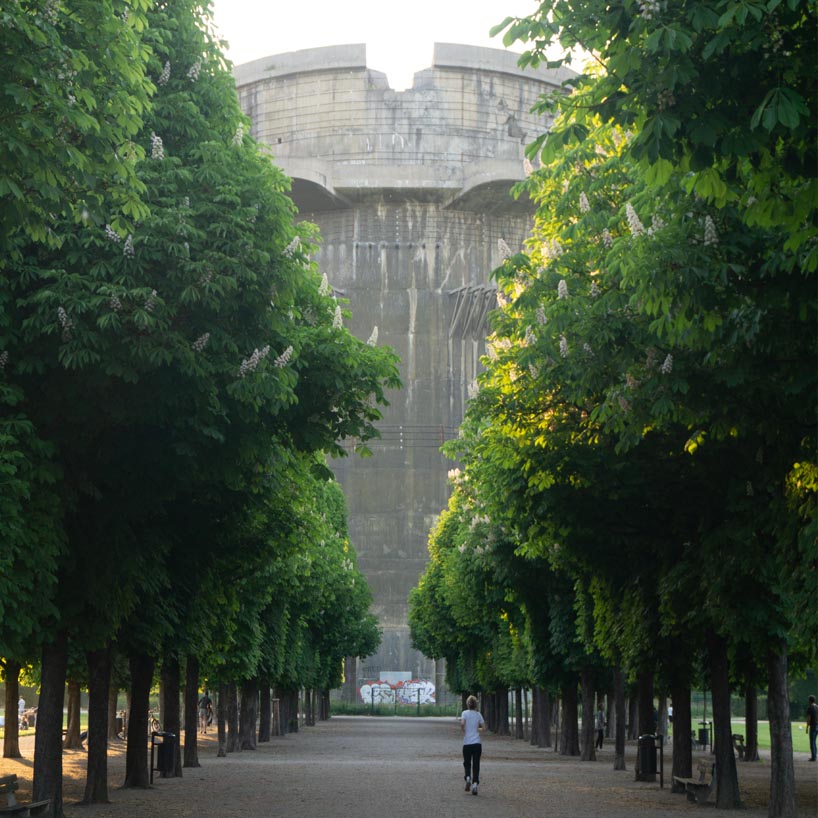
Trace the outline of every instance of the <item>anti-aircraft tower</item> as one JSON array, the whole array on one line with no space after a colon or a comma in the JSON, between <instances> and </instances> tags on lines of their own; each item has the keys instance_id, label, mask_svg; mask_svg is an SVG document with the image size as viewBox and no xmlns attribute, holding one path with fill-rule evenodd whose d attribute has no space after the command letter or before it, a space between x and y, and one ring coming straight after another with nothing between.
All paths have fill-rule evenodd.
<instances>
[{"instance_id":1,"label":"anti-aircraft tower","mask_svg":"<svg viewBox=\"0 0 818 818\"><path fill-rule=\"evenodd\" d=\"M335 290L350 301L352 333L366 340L377 325L379 343L393 346L401 357L404 389L392 394L371 459L352 457L332 464L348 498L351 538L374 594L374 609L384 633L380 651L347 670L358 682L403 676L441 682L440 668L411 648L407 619L407 597L427 563L427 533L448 500L447 471L456 465L439 453L440 444L456 435L470 388L476 377L488 327L487 314L497 303L490 272L501 263L500 238L515 252L520 249L531 228L532 203L512 200L508 189L524 177L524 146L548 127L548 121L529 112L541 96L559 87L565 72L520 70L510 51L436 43L432 66L415 74L413 87L400 93L389 88L385 74L367 68L364 45L335 46L275 55L233 69L242 110L252 119L252 136L272 147L275 162L293 179L292 195L302 218L319 225L323 243L316 259Z\"/></svg>"}]
</instances>

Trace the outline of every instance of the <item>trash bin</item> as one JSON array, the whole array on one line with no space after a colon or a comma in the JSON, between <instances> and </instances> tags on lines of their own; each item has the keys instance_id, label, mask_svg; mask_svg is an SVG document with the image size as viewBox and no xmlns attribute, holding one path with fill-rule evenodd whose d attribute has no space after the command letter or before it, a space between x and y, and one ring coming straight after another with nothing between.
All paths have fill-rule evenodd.
<instances>
[{"instance_id":1,"label":"trash bin","mask_svg":"<svg viewBox=\"0 0 818 818\"><path fill-rule=\"evenodd\" d=\"M638 737L639 769L642 776L655 776L657 771L656 762L656 735L644 735Z\"/></svg>"},{"instance_id":2,"label":"trash bin","mask_svg":"<svg viewBox=\"0 0 818 818\"><path fill-rule=\"evenodd\" d=\"M175 768L175 760L176 734L163 731L152 732L152 742L156 749L156 765L155 769L164 777L173 775Z\"/></svg>"},{"instance_id":3,"label":"trash bin","mask_svg":"<svg viewBox=\"0 0 818 818\"><path fill-rule=\"evenodd\" d=\"M707 727L700 727L698 730L698 743L703 749L707 747L709 739L709 732Z\"/></svg>"}]
</instances>

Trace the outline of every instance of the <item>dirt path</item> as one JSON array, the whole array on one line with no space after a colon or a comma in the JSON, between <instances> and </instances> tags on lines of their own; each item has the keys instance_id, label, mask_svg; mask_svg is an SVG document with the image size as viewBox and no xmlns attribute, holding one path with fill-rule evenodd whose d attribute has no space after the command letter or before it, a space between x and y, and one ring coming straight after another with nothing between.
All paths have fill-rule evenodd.
<instances>
[{"instance_id":1,"label":"dirt path","mask_svg":"<svg viewBox=\"0 0 818 818\"><path fill-rule=\"evenodd\" d=\"M593 816L661 818L700 813L701 809L665 786L633 781L634 747L629 747L628 772L613 772L613 748L603 748L596 763L585 763L530 746L527 742L489 735L485 737L480 793L476 798L463 791L459 728L454 719L338 717L260 746L258 750L216 758L215 736L200 737L200 769L185 769L182 779L155 779L151 790L125 790L117 787L124 777L124 747L111 750L109 765L111 785L109 805L76 806L84 787L84 752L64 753L66 818L346 818L416 818L425 814L437 818L570 818ZM766 818L770 764L762 763L738 766L742 795L748 807L740 818ZM814 818L818 812L817 766L800 753L795 765L800 818ZM30 790L32 739L25 739L21 749L28 758L21 760L0 759L0 774L17 772L24 789ZM670 759L665 766L669 779Z\"/></svg>"}]
</instances>

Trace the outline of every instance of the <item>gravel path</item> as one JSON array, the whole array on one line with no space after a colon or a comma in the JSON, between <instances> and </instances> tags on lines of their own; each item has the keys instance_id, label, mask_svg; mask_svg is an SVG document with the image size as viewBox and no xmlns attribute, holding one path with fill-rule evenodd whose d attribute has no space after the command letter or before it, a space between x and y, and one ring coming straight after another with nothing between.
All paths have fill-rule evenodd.
<instances>
[{"instance_id":1,"label":"gravel path","mask_svg":"<svg viewBox=\"0 0 818 818\"><path fill-rule=\"evenodd\" d=\"M217 758L215 736L200 737L200 768L184 770L182 779L156 779L149 790L120 789L117 784L124 779L124 746L113 747L109 759L111 805L77 806L84 787L84 752L64 752L66 818L347 818L416 818L427 815L439 818L575 818L585 816L664 818L700 813L701 808L669 790L670 760L665 761L666 778L664 791L657 784L633 781L634 746L628 746L628 772L613 772L613 747L602 749L596 763L585 763L530 746L527 742L485 734L479 797L468 794L463 790L459 726L453 718L395 718L333 717L329 722L259 745L259 749ZM767 818L769 763L738 764L742 795L748 808L739 814L744 818ZM799 817L812 818L818 814L817 768L798 753L796 770ZM32 739L24 739L21 745L26 760L0 759L0 774L17 772L24 798L30 791Z\"/></svg>"}]
</instances>

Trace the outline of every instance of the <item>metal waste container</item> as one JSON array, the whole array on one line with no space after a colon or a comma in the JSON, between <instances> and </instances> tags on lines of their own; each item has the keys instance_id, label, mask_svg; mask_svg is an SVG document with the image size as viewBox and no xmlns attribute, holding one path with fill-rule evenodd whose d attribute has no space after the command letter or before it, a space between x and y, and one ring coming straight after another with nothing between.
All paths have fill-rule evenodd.
<instances>
[{"instance_id":1,"label":"metal waste container","mask_svg":"<svg viewBox=\"0 0 818 818\"><path fill-rule=\"evenodd\" d=\"M643 735L638 737L639 771L642 776L655 776L657 771L656 758L656 735Z\"/></svg>"},{"instance_id":2,"label":"metal waste container","mask_svg":"<svg viewBox=\"0 0 818 818\"><path fill-rule=\"evenodd\" d=\"M152 784L154 770L158 771L164 777L172 776L175 769L176 734L164 731L157 731L152 733L151 752L151 774L150 779ZM156 760L154 766L154 748L156 751Z\"/></svg>"}]
</instances>

